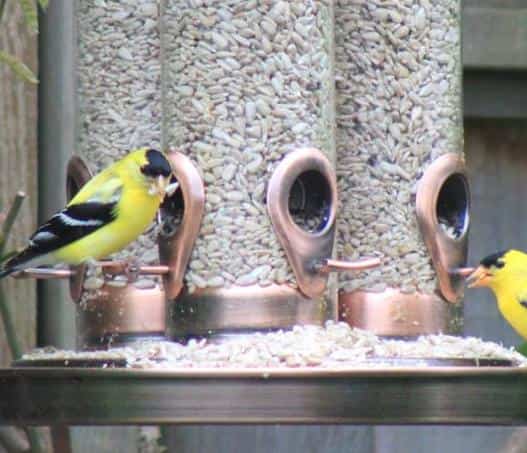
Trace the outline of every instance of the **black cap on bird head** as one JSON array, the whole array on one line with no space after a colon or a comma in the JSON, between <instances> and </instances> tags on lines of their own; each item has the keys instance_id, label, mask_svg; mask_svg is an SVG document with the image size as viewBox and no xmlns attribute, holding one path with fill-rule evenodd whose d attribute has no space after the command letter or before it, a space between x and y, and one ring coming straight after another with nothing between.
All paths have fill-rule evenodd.
<instances>
[{"instance_id":1,"label":"black cap on bird head","mask_svg":"<svg viewBox=\"0 0 527 453\"><path fill-rule=\"evenodd\" d=\"M154 149L149 149L145 152L147 163L140 168L141 172L146 176L156 178L159 176L168 177L171 175L172 171L170 164L166 157L161 152Z\"/></svg>"},{"instance_id":2,"label":"black cap on bird head","mask_svg":"<svg viewBox=\"0 0 527 453\"><path fill-rule=\"evenodd\" d=\"M482 259L479 266L467 277L467 282L469 287L474 287L491 286L497 282L496 278L497 274L505 265L505 255L512 253L512 251L499 251L499 252L489 255Z\"/></svg>"},{"instance_id":3,"label":"black cap on bird head","mask_svg":"<svg viewBox=\"0 0 527 453\"><path fill-rule=\"evenodd\" d=\"M480 261L480 265L484 266L486 268L494 267L501 268L505 265L503 258L507 252L506 250L504 251L500 251L496 253L487 256Z\"/></svg>"}]
</instances>

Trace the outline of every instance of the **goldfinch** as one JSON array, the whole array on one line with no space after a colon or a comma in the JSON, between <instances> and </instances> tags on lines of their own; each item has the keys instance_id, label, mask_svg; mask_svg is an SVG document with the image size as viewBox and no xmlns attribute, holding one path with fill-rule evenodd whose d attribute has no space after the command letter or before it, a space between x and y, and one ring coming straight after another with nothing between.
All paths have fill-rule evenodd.
<instances>
[{"instance_id":1,"label":"goldfinch","mask_svg":"<svg viewBox=\"0 0 527 453\"><path fill-rule=\"evenodd\" d=\"M517 250L508 250L499 252L488 256L481 260L480 265L467 277L468 287L489 287L495 294L500 312L507 321L523 338L527 340L527 254Z\"/></svg>"},{"instance_id":2,"label":"goldfinch","mask_svg":"<svg viewBox=\"0 0 527 453\"><path fill-rule=\"evenodd\" d=\"M130 153L98 174L85 184L65 208L53 216L32 235L26 248L6 262L0 273L0 278L29 267L33 267L63 263L74 265L91 260L98 260L122 249L136 238L150 225L168 190L172 173L171 165L165 156L157 150L142 148Z\"/></svg>"}]
</instances>

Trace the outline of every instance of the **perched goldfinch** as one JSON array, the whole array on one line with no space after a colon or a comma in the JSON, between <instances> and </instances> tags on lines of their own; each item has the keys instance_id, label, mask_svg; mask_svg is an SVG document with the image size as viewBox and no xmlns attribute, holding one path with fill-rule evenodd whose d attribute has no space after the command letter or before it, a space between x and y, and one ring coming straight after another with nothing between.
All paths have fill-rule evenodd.
<instances>
[{"instance_id":1,"label":"perched goldfinch","mask_svg":"<svg viewBox=\"0 0 527 453\"><path fill-rule=\"evenodd\" d=\"M169 162L161 152L152 149L142 148L130 153L98 174L85 184L64 209L53 216L32 235L26 248L5 263L4 267L0 270L0 278L29 267L63 263L75 265L90 260L100 259L122 249L142 233L152 221L169 187L172 170Z\"/></svg>"},{"instance_id":2,"label":"perched goldfinch","mask_svg":"<svg viewBox=\"0 0 527 453\"><path fill-rule=\"evenodd\" d=\"M517 250L507 250L490 255L481 260L480 264L467 278L469 287L489 287L495 294L499 310L508 322L523 338L527 339L527 254Z\"/></svg>"}]
</instances>

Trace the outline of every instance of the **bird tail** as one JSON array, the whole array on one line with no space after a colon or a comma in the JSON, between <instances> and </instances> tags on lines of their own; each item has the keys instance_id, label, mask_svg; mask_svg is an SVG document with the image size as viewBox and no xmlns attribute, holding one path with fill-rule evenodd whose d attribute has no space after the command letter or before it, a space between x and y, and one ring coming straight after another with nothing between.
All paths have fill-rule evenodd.
<instances>
[{"instance_id":1,"label":"bird tail","mask_svg":"<svg viewBox=\"0 0 527 453\"><path fill-rule=\"evenodd\" d=\"M12 268L4 268L0 270L0 280L5 277L6 277L12 273L16 271L16 269Z\"/></svg>"},{"instance_id":2,"label":"bird tail","mask_svg":"<svg viewBox=\"0 0 527 453\"><path fill-rule=\"evenodd\" d=\"M28 247L9 259L3 266L0 270L0 279L6 277L15 272L20 271L29 266L32 265L35 260L36 255L34 251L31 247Z\"/></svg>"}]
</instances>

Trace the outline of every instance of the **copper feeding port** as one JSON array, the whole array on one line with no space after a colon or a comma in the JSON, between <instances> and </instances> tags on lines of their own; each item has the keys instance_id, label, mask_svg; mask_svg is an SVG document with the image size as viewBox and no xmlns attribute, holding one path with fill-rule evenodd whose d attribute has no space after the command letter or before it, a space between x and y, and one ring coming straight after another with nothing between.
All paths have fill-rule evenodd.
<instances>
[{"instance_id":1,"label":"copper feeding port","mask_svg":"<svg viewBox=\"0 0 527 453\"><path fill-rule=\"evenodd\" d=\"M357 289L349 292L341 291L339 295L339 317L354 326L369 330L379 335L405 337L443 332L454 332L457 328L455 322L455 308L444 301L457 302L462 298L464 279L473 270L465 266L467 256L470 197L464 162L458 154L450 153L438 158L427 168L419 182L416 199L416 215L422 236L437 275L438 290L430 293L420 292L408 292L395 287L389 287L381 291L371 291L367 289Z\"/></svg>"},{"instance_id":2,"label":"copper feeding port","mask_svg":"<svg viewBox=\"0 0 527 453\"><path fill-rule=\"evenodd\" d=\"M319 150L306 148L289 153L278 165L271 177L268 186L266 202L273 229L286 252L287 260L293 271L297 285L274 283L265 285L253 284L231 284L225 287L213 287L195 288L191 291L184 289L170 304L169 337L179 339L197 336L205 336L218 339L235 334L289 328L297 324L322 324L327 318L328 307L321 297L326 287L327 273L334 270L336 261L330 260L333 248L337 198L334 172L328 160ZM169 299L178 294L175 289ZM328 303L334 307L334 300Z\"/></svg>"},{"instance_id":3,"label":"copper feeding port","mask_svg":"<svg viewBox=\"0 0 527 453\"><path fill-rule=\"evenodd\" d=\"M161 227L158 239L160 262L168 267L169 271L163 278L166 295L169 300L177 297L182 290L184 276L194 245L199 233L200 226L204 212L205 200L205 193L203 181L197 169L189 158L171 148L167 156L172 164L174 179L180 184L174 194L166 197L161 207Z\"/></svg>"},{"instance_id":4,"label":"copper feeding port","mask_svg":"<svg viewBox=\"0 0 527 453\"><path fill-rule=\"evenodd\" d=\"M464 161L461 157L453 153L449 153L438 158L428 167L419 182L416 200L416 210L417 218L423 239L428 249L437 274L439 289L443 297L448 301L454 303L460 301L463 295L465 273L459 270L466 264L467 256L469 223L470 195Z\"/></svg>"},{"instance_id":5,"label":"copper feeding port","mask_svg":"<svg viewBox=\"0 0 527 453\"><path fill-rule=\"evenodd\" d=\"M334 272L357 271L379 266L381 261L376 258L369 258L354 262L332 259L335 232L337 199L337 187L335 173L329 161L322 152L314 148L302 148L289 153L278 166L271 177L267 194L267 205L273 228L287 256L296 278L300 290L306 297L313 298L321 296L326 287L328 273Z\"/></svg>"}]
</instances>

